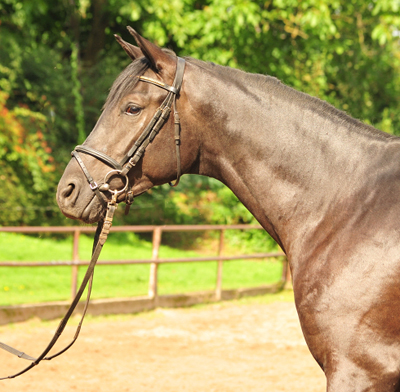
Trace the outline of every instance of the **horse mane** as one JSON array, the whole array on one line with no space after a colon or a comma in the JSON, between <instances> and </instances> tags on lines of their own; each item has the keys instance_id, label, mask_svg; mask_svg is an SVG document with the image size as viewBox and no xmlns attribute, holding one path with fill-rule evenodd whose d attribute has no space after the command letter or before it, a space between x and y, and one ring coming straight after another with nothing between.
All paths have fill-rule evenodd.
<instances>
[{"instance_id":1,"label":"horse mane","mask_svg":"<svg viewBox=\"0 0 400 392\"><path fill-rule=\"evenodd\" d=\"M385 138L395 138L395 136L385 133L352 117L345 112L322 100L288 86L275 77L267 75L248 73L239 69L218 65L211 62L207 62L189 57L185 57L186 60L205 70L217 75L222 80L230 83L234 82L244 86L258 90L266 91L279 99L296 106L302 111L309 110L323 118L345 126L353 131L361 132L367 134L371 137L380 139ZM130 63L123 71L122 71L113 84L103 108L114 105L119 99L133 89L136 85L138 81L137 77L143 74L150 67L150 63L144 56ZM177 55L170 49L162 49L167 53L173 56Z\"/></svg>"},{"instance_id":2,"label":"horse mane","mask_svg":"<svg viewBox=\"0 0 400 392\"><path fill-rule=\"evenodd\" d=\"M218 75L223 80L230 81L234 80L241 84L254 89L267 92L277 98L284 101L289 105L295 105L302 111L307 110L311 111L322 118L333 121L344 126L353 131L359 132L374 138L380 139L385 138L396 138L396 136L383 132L359 120L352 117L344 111L338 109L329 103L318 98L297 90L283 83L275 77L267 75L250 73L237 69L220 65L210 62L206 62L189 57L187 60L206 70Z\"/></svg>"}]
</instances>

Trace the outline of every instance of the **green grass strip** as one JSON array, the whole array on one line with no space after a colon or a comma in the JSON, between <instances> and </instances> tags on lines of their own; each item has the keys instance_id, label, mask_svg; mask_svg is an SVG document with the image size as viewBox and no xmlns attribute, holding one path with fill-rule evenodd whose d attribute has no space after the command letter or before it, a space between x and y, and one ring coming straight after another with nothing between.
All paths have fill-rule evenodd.
<instances>
[{"instance_id":1,"label":"green grass strip","mask_svg":"<svg viewBox=\"0 0 400 392\"><path fill-rule=\"evenodd\" d=\"M55 267L0 267L0 306L66 300L70 299L72 267L67 266ZM0 233L0 261L67 261L72 259L72 237L58 239L36 236L31 236L9 233ZM150 265L116 265L110 266L98 265L96 268L92 298L104 298L127 297L147 295ZM161 295L214 289L217 275L217 262L195 262L191 263L164 264L159 266L159 291ZM246 287L252 287L279 281L283 265L278 261L257 260L253 261L240 260L224 262L223 289ZM140 239L132 233L112 233L101 254L100 260L151 259L152 243ZM201 253L172 248L161 245L160 250L160 258L200 257ZM89 260L93 239L89 236L81 235L80 240L80 260ZM86 268L79 267L79 278L82 279Z\"/></svg>"}]
</instances>

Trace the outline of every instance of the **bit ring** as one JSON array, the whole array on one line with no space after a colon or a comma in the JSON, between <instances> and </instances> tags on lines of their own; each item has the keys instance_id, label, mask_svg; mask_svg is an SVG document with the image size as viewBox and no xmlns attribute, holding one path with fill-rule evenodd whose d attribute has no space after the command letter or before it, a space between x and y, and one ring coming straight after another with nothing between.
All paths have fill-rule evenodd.
<instances>
[{"instance_id":1,"label":"bit ring","mask_svg":"<svg viewBox=\"0 0 400 392\"><path fill-rule=\"evenodd\" d=\"M104 185L108 185L107 189L103 189L106 190L107 190L115 195L121 194L127 190L129 182L127 175L122 175L120 170L119 170L115 169L117 170L112 170L107 173L104 178L104 182L102 186L100 188L104 186ZM117 189L113 190L112 188L111 190L107 181L112 175L119 175L125 179L125 185L119 190Z\"/></svg>"}]
</instances>

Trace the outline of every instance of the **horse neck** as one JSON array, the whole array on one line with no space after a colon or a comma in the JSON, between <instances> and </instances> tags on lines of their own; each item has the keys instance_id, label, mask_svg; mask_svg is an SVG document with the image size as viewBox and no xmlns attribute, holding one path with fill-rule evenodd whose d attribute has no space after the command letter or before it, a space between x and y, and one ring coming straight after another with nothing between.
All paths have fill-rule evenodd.
<instances>
[{"instance_id":1,"label":"horse neck","mask_svg":"<svg viewBox=\"0 0 400 392\"><path fill-rule=\"evenodd\" d=\"M365 176L379 157L375 152L389 140L384 134L349 117L326 103L298 92L282 84L276 79L259 75L252 75L217 67L213 70L202 69L196 77L196 97L191 103L198 113L205 113L194 129L200 136L200 157L196 173L216 178L228 186L286 252L305 238L305 228L316 227L330 214L338 214L331 205L340 205L340 201L354 197L365 183ZM224 69L230 75L224 76Z\"/></svg>"}]
</instances>

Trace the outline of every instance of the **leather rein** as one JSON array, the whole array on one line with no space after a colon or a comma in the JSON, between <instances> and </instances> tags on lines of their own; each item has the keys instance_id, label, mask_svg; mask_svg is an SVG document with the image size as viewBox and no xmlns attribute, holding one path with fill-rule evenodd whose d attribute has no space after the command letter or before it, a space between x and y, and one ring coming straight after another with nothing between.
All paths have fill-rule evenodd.
<instances>
[{"instance_id":1,"label":"leather rein","mask_svg":"<svg viewBox=\"0 0 400 392\"><path fill-rule=\"evenodd\" d=\"M148 124L127 154L118 162L107 155L88 146L79 145L70 153L77 161L85 176L92 190L106 209L105 218L99 221L96 232L93 247L91 260L77 293L65 315L60 322L51 341L41 354L35 358L4 343L0 342L0 347L12 354L31 362L27 367L16 373L6 377L1 377L0 380L11 379L23 374L37 365L43 360L50 360L60 355L69 349L78 338L89 303L92 286L94 269L102 248L105 243L111 227L114 214L118 205L117 199L119 195L125 194L126 214L133 201L133 195L127 174L135 166L144 153L147 147L153 140L168 119L172 110L174 111L175 139L177 163L177 177L174 183L168 183L172 186L178 185L181 174L180 149L180 121L176 105L176 100L181 88L185 66L185 60L178 57L175 77L172 87L162 82L143 76L138 76L139 81L149 83L166 90L168 94ZM50 356L46 356L57 342L75 309L88 283L89 283L87 297L81 319L79 323L72 341L63 349ZM98 159L112 168L106 175L101 185L97 184L84 164L79 153L85 153ZM121 189L111 189L108 181L115 176L123 178L124 184ZM105 197L103 192L111 192L111 200Z\"/></svg>"}]
</instances>

